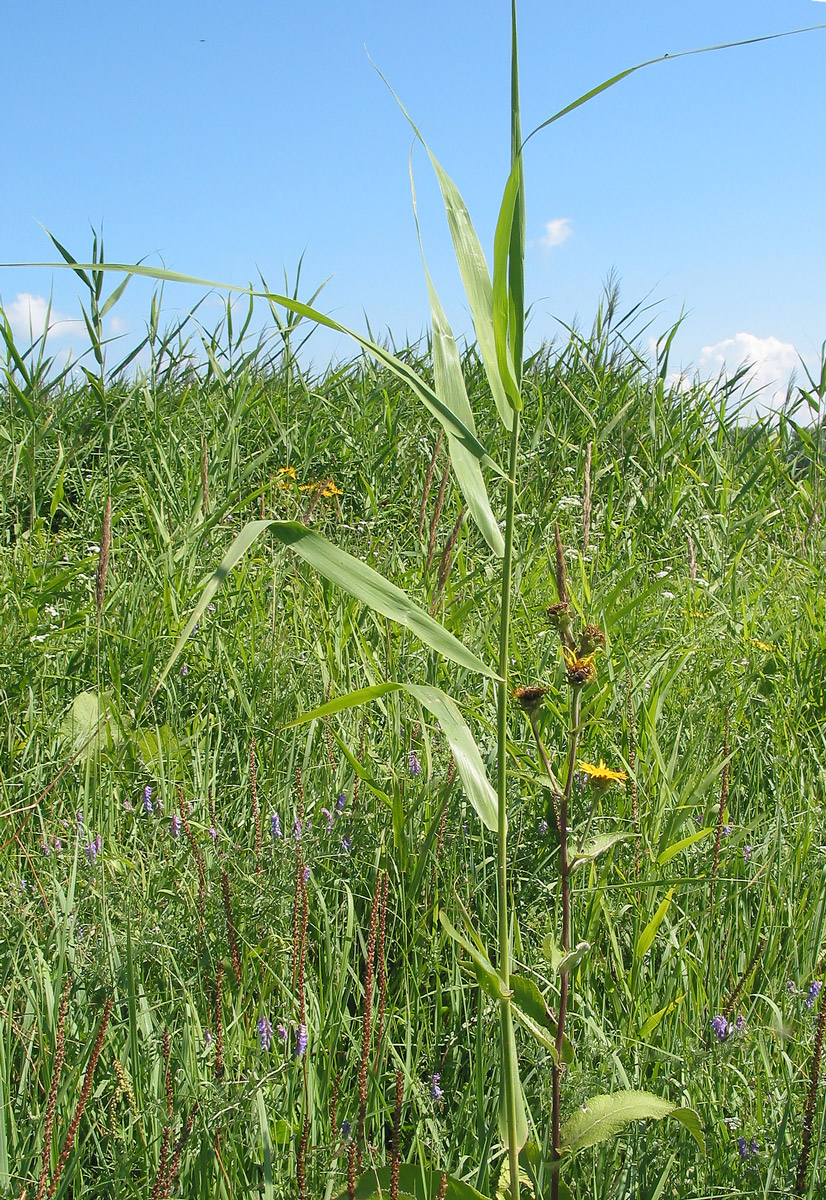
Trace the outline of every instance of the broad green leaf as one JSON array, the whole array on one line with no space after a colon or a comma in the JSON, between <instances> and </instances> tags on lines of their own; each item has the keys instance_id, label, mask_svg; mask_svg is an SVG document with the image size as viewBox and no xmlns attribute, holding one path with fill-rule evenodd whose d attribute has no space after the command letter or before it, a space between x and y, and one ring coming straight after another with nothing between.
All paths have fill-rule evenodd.
<instances>
[{"instance_id":1,"label":"broad green leaf","mask_svg":"<svg viewBox=\"0 0 826 1200\"><path fill-rule=\"evenodd\" d=\"M704 1150L704 1141L699 1116L690 1109L680 1108L672 1102L644 1091L630 1090L592 1097L562 1126L560 1140L562 1152L572 1153L608 1140L614 1136L630 1123L639 1120L659 1120L671 1116L680 1121Z\"/></svg>"},{"instance_id":2,"label":"broad green leaf","mask_svg":"<svg viewBox=\"0 0 826 1200\"><path fill-rule=\"evenodd\" d=\"M501 977L492 965L489 956L470 941L451 923L444 910L439 910L439 919L445 931L469 956L473 962L479 983L485 992L493 998L499 1000L506 998L508 994L503 985Z\"/></svg>"},{"instance_id":3,"label":"broad green leaf","mask_svg":"<svg viewBox=\"0 0 826 1200\"><path fill-rule=\"evenodd\" d=\"M61 737L68 741L71 752L78 754L85 761L107 746L118 743L121 739L120 729L114 718L115 712L111 696L107 693L84 691L77 695L63 718L60 728Z\"/></svg>"},{"instance_id":4,"label":"broad green leaf","mask_svg":"<svg viewBox=\"0 0 826 1200\"><path fill-rule=\"evenodd\" d=\"M407 1197L417 1200L437 1200L441 1186L442 1172L430 1171L416 1165L401 1163L399 1167L400 1200ZM355 1195L356 1200L389 1200L391 1181L391 1166L372 1169L363 1174L356 1182ZM446 1200L487 1200L484 1196L471 1186L451 1176L447 1176ZM348 1193L346 1189L336 1195L335 1200L347 1200Z\"/></svg>"},{"instance_id":5,"label":"broad green leaf","mask_svg":"<svg viewBox=\"0 0 826 1200\"><path fill-rule=\"evenodd\" d=\"M592 861L610 849L622 840L626 840L633 835L621 833L612 833L594 836L582 849L575 852L572 858L570 869L572 871L582 864Z\"/></svg>"},{"instance_id":6,"label":"broad green leaf","mask_svg":"<svg viewBox=\"0 0 826 1200\"><path fill-rule=\"evenodd\" d=\"M575 948L564 954L557 966L557 970L560 975L572 971L585 957L590 949L590 943L582 940Z\"/></svg>"},{"instance_id":7,"label":"broad green leaf","mask_svg":"<svg viewBox=\"0 0 826 1200\"><path fill-rule=\"evenodd\" d=\"M320 574L380 614L408 628L433 650L460 665L495 679L497 674L440 624L410 599L406 593L367 565L299 523L290 521L257 520L248 523L237 535L216 571L206 584L189 620L178 640L154 690L159 689L181 652L195 625L221 584L261 534L269 529L279 542L301 557Z\"/></svg>"},{"instance_id":8,"label":"broad green leaf","mask_svg":"<svg viewBox=\"0 0 826 1200\"><path fill-rule=\"evenodd\" d=\"M674 891L673 886L658 907L655 913L638 938L635 948L635 956L639 959L644 958L651 946L658 930L670 906Z\"/></svg>"},{"instance_id":9,"label":"broad green leaf","mask_svg":"<svg viewBox=\"0 0 826 1200\"><path fill-rule=\"evenodd\" d=\"M529 978L516 974L511 974L509 983L513 994L511 1005L514 1015L520 1024L546 1049L557 1059L556 1042L558 1026L537 985ZM569 1064L573 1061L574 1055L573 1047L568 1038L563 1035L561 1056L564 1063Z\"/></svg>"},{"instance_id":10,"label":"broad green leaf","mask_svg":"<svg viewBox=\"0 0 826 1200\"><path fill-rule=\"evenodd\" d=\"M515 315L511 310L509 283L509 264L521 179L521 163L515 162L507 181L496 226L494 242L493 301L494 334L498 367L511 406L519 412L522 404L519 379L522 365L514 361L511 336Z\"/></svg>"},{"instance_id":11,"label":"broad green leaf","mask_svg":"<svg viewBox=\"0 0 826 1200\"><path fill-rule=\"evenodd\" d=\"M657 857L656 861L658 865L663 865L669 861L684 849L714 832L712 828L706 827L670 845Z\"/></svg>"},{"instance_id":12,"label":"broad green leaf","mask_svg":"<svg viewBox=\"0 0 826 1200\"><path fill-rule=\"evenodd\" d=\"M304 714L289 724L287 728L373 701L393 691L404 691L435 716L453 754L455 764L468 799L487 828L496 833L498 826L498 810L496 794L487 777L484 764L471 732L453 699L435 686L389 682L362 689L334 699Z\"/></svg>"}]
</instances>

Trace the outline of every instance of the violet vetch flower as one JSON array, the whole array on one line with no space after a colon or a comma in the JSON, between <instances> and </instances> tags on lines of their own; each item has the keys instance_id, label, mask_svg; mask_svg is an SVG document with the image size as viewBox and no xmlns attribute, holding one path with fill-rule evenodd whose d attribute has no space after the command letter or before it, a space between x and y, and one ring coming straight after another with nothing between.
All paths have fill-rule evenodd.
<instances>
[{"instance_id":1,"label":"violet vetch flower","mask_svg":"<svg viewBox=\"0 0 826 1200\"><path fill-rule=\"evenodd\" d=\"M271 834L274 839L281 839L283 835L282 832L279 815L276 812L271 815L270 824Z\"/></svg>"},{"instance_id":2,"label":"violet vetch flower","mask_svg":"<svg viewBox=\"0 0 826 1200\"><path fill-rule=\"evenodd\" d=\"M352 1127L350 1122L346 1119L344 1119L341 1124L341 1137L344 1143L349 1145L352 1139Z\"/></svg>"},{"instance_id":3,"label":"violet vetch flower","mask_svg":"<svg viewBox=\"0 0 826 1200\"><path fill-rule=\"evenodd\" d=\"M342 791L338 796L336 802L336 813L341 814L346 806L347 800L347 795Z\"/></svg>"},{"instance_id":4,"label":"violet vetch flower","mask_svg":"<svg viewBox=\"0 0 826 1200\"><path fill-rule=\"evenodd\" d=\"M171 817L170 824L170 834L175 840L179 837L181 826L181 819L176 813Z\"/></svg>"},{"instance_id":5,"label":"violet vetch flower","mask_svg":"<svg viewBox=\"0 0 826 1200\"><path fill-rule=\"evenodd\" d=\"M745 1160L748 1156L748 1145L745 1137L736 1138L736 1142L741 1158Z\"/></svg>"},{"instance_id":6,"label":"violet vetch flower","mask_svg":"<svg viewBox=\"0 0 826 1200\"><path fill-rule=\"evenodd\" d=\"M47 842L43 842L41 845L41 851L45 857L49 857L51 852Z\"/></svg>"},{"instance_id":7,"label":"violet vetch flower","mask_svg":"<svg viewBox=\"0 0 826 1200\"><path fill-rule=\"evenodd\" d=\"M76 816L78 827L82 828L84 824L83 811L78 809Z\"/></svg>"},{"instance_id":8,"label":"violet vetch flower","mask_svg":"<svg viewBox=\"0 0 826 1200\"><path fill-rule=\"evenodd\" d=\"M408 756L408 765L409 773L414 777L418 777L421 773L422 769L421 764L415 752L411 750Z\"/></svg>"},{"instance_id":9,"label":"violet vetch flower","mask_svg":"<svg viewBox=\"0 0 826 1200\"><path fill-rule=\"evenodd\" d=\"M352 840L350 836L346 835L341 838L341 845L344 852L348 854L351 853L352 847Z\"/></svg>"},{"instance_id":10,"label":"violet vetch flower","mask_svg":"<svg viewBox=\"0 0 826 1200\"><path fill-rule=\"evenodd\" d=\"M62 852L62 840L57 836L54 840L54 844L55 852L59 854Z\"/></svg>"},{"instance_id":11,"label":"violet vetch flower","mask_svg":"<svg viewBox=\"0 0 826 1200\"><path fill-rule=\"evenodd\" d=\"M810 985L805 1003L805 1007L810 1010L813 1008L822 986L822 981L814 981Z\"/></svg>"},{"instance_id":12,"label":"violet vetch flower","mask_svg":"<svg viewBox=\"0 0 826 1200\"><path fill-rule=\"evenodd\" d=\"M744 1033L746 1029L746 1021L744 1016L741 1012L737 1017L734 1025L735 1031L739 1036Z\"/></svg>"},{"instance_id":13,"label":"violet vetch flower","mask_svg":"<svg viewBox=\"0 0 826 1200\"><path fill-rule=\"evenodd\" d=\"M153 811L152 798L152 788L150 785L146 785L143 792L143 804L144 810L147 814L151 814Z\"/></svg>"},{"instance_id":14,"label":"violet vetch flower","mask_svg":"<svg viewBox=\"0 0 826 1200\"><path fill-rule=\"evenodd\" d=\"M94 865L98 854L98 848L95 840L90 840L86 845L85 849L86 857L90 864Z\"/></svg>"},{"instance_id":15,"label":"violet vetch flower","mask_svg":"<svg viewBox=\"0 0 826 1200\"><path fill-rule=\"evenodd\" d=\"M434 1101L438 1101L442 1099L444 1094L443 1089L439 1086L440 1074L435 1073L430 1076L430 1096Z\"/></svg>"},{"instance_id":16,"label":"violet vetch flower","mask_svg":"<svg viewBox=\"0 0 826 1200\"><path fill-rule=\"evenodd\" d=\"M300 1024L297 1028L295 1045L293 1053L295 1059L299 1059L303 1058L306 1052L308 1040L307 1028L305 1024Z\"/></svg>"},{"instance_id":17,"label":"violet vetch flower","mask_svg":"<svg viewBox=\"0 0 826 1200\"><path fill-rule=\"evenodd\" d=\"M752 847L750 844L746 844L743 849L743 854L744 862L747 863L749 862L752 854Z\"/></svg>"},{"instance_id":18,"label":"violet vetch flower","mask_svg":"<svg viewBox=\"0 0 826 1200\"><path fill-rule=\"evenodd\" d=\"M309 881L310 875L310 867L307 865L305 865L303 873L303 878L305 885Z\"/></svg>"},{"instance_id":19,"label":"violet vetch flower","mask_svg":"<svg viewBox=\"0 0 826 1200\"><path fill-rule=\"evenodd\" d=\"M123 807L124 811L130 812L134 812L134 807L131 801L126 798L123 802Z\"/></svg>"},{"instance_id":20,"label":"violet vetch flower","mask_svg":"<svg viewBox=\"0 0 826 1200\"><path fill-rule=\"evenodd\" d=\"M539 823L538 828L538 832L540 837L544 837L548 831L548 823L544 818Z\"/></svg>"},{"instance_id":21,"label":"violet vetch flower","mask_svg":"<svg viewBox=\"0 0 826 1200\"><path fill-rule=\"evenodd\" d=\"M268 1019L262 1015L256 1026L258 1033L260 1046L262 1050L268 1052L270 1049L272 1040L273 1028Z\"/></svg>"},{"instance_id":22,"label":"violet vetch flower","mask_svg":"<svg viewBox=\"0 0 826 1200\"><path fill-rule=\"evenodd\" d=\"M209 835L213 843L216 843L218 839L218 832L212 825L209 829Z\"/></svg>"},{"instance_id":23,"label":"violet vetch flower","mask_svg":"<svg viewBox=\"0 0 826 1200\"><path fill-rule=\"evenodd\" d=\"M279 1038L283 1041L287 1041L288 1037L288 1032L286 1028L283 1024L279 1023L276 1027L276 1033Z\"/></svg>"},{"instance_id":24,"label":"violet vetch flower","mask_svg":"<svg viewBox=\"0 0 826 1200\"><path fill-rule=\"evenodd\" d=\"M207 1029L203 1033L204 1048L207 1049L211 1046L213 1040L211 1030Z\"/></svg>"},{"instance_id":25,"label":"violet vetch flower","mask_svg":"<svg viewBox=\"0 0 826 1200\"><path fill-rule=\"evenodd\" d=\"M325 807L322 807L321 814L326 818L328 833L332 830L334 819L333 813Z\"/></svg>"},{"instance_id":26,"label":"violet vetch flower","mask_svg":"<svg viewBox=\"0 0 826 1200\"><path fill-rule=\"evenodd\" d=\"M732 826L728 824L723 826L722 832L722 836L727 837L731 834L732 830Z\"/></svg>"},{"instance_id":27,"label":"violet vetch flower","mask_svg":"<svg viewBox=\"0 0 826 1200\"><path fill-rule=\"evenodd\" d=\"M796 993L797 989L796 985L794 981L790 979L786 985L786 991L788 994L793 995Z\"/></svg>"},{"instance_id":28,"label":"violet vetch flower","mask_svg":"<svg viewBox=\"0 0 826 1200\"><path fill-rule=\"evenodd\" d=\"M181 673L180 671L182 677L187 677L189 669L187 664L185 662L181 667Z\"/></svg>"},{"instance_id":29,"label":"violet vetch flower","mask_svg":"<svg viewBox=\"0 0 826 1200\"><path fill-rule=\"evenodd\" d=\"M293 836L295 841L300 841L302 837L303 829L302 821L296 818L293 823Z\"/></svg>"},{"instance_id":30,"label":"violet vetch flower","mask_svg":"<svg viewBox=\"0 0 826 1200\"><path fill-rule=\"evenodd\" d=\"M711 1027L714 1034L718 1041L722 1042L727 1038L729 1031L729 1026L725 1017L717 1013L713 1018L711 1022Z\"/></svg>"}]
</instances>

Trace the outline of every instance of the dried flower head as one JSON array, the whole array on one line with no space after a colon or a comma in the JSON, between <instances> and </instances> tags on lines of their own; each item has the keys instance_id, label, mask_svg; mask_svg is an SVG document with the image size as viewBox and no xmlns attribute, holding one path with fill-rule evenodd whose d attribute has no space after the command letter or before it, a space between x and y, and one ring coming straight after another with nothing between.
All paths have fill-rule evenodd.
<instances>
[{"instance_id":1,"label":"dried flower head","mask_svg":"<svg viewBox=\"0 0 826 1200\"><path fill-rule=\"evenodd\" d=\"M589 624L582 629L580 641L579 654L581 658L592 655L599 649L605 649L606 643L606 637L603 631L599 627Z\"/></svg>"},{"instance_id":2,"label":"dried flower head","mask_svg":"<svg viewBox=\"0 0 826 1200\"><path fill-rule=\"evenodd\" d=\"M565 661L567 673L567 682L572 687L580 687L595 681L597 676L597 671L593 661L594 654L582 657L575 651L563 645L563 654Z\"/></svg>"},{"instance_id":3,"label":"dried flower head","mask_svg":"<svg viewBox=\"0 0 826 1200\"><path fill-rule=\"evenodd\" d=\"M548 689L543 686L526 686L516 688L513 693L514 698L519 705L521 709L529 715L532 715L537 712Z\"/></svg>"}]
</instances>

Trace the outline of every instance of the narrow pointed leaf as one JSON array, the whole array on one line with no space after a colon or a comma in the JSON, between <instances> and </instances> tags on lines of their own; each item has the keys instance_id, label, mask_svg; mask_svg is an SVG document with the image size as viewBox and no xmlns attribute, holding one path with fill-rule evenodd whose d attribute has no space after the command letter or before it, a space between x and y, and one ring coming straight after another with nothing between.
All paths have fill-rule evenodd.
<instances>
[{"instance_id":1,"label":"narrow pointed leaf","mask_svg":"<svg viewBox=\"0 0 826 1200\"><path fill-rule=\"evenodd\" d=\"M635 956L639 959L644 958L651 946L671 903L674 891L673 886L658 907L654 915L639 936L635 949Z\"/></svg>"},{"instance_id":2,"label":"narrow pointed leaf","mask_svg":"<svg viewBox=\"0 0 826 1200\"><path fill-rule=\"evenodd\" d=\"M663 865L669 861L684 849L698 841L710 835L714 830L710 826L699 830L667 847L656 859L657 865Z\"/></svg>"},{"instance_id":3,"label":"narrow pointed leaf","mask_svg":"<svg viewBox=\"0 0 826 1200\"><path fill-rule=\"evenodd\" d=\"M466 952L473 962L479 984L485 992L493 998L499 1000L506 998L508 994L498 973L492 965L488 956L460 932L451 922L444 910L440 910L439 919L448 936L454 941Z\"/></svg>"},{"instance_id":4,"label":"narrow pointed leaf","mask_svg":"<svg viewBox=\"0 0 826 1200\"><path fill-rule=\"evenodd\" d=\"M323 576L380 614L408 628L433 650L457 664L495 679L496 673L408 597L406 593L367 565L297 522L268 520L248 522L236 537L213 576L208 580L188 622L179 638L156 686L157 691L179 656L195 625L219 587L260 535L268 530L285 546L290 548Z\"/></svg>"}]
</instances>

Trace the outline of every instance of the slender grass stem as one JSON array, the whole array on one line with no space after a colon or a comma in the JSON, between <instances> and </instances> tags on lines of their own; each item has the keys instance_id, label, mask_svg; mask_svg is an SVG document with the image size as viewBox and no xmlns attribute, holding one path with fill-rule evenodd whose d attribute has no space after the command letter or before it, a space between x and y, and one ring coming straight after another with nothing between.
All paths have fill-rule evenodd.
<instances>
[{"instance_id":1,"label":"slender grass stem","mask_svg":"<svg viewBox=\"0 0 826 1200\"><path fill-rule=\"evenodd\" d=\"M516 412L511 433L507 489L499 639L499 680L497 698L497 768L498 828L497 868L498 949L498 968L505 990L509 990L510 962L507 858L507 733L510 614L513 562L514 519L520 416ZM500 1001L500 1019L502 1050L502 1080L507 1118L508 1150L512 1199L519 1200L517 1109L517 1097L514 1086L518 1078L517 1064L512 1061L513 1047L513 1017L509 997Z\"/></svg>"}]
</instances>

